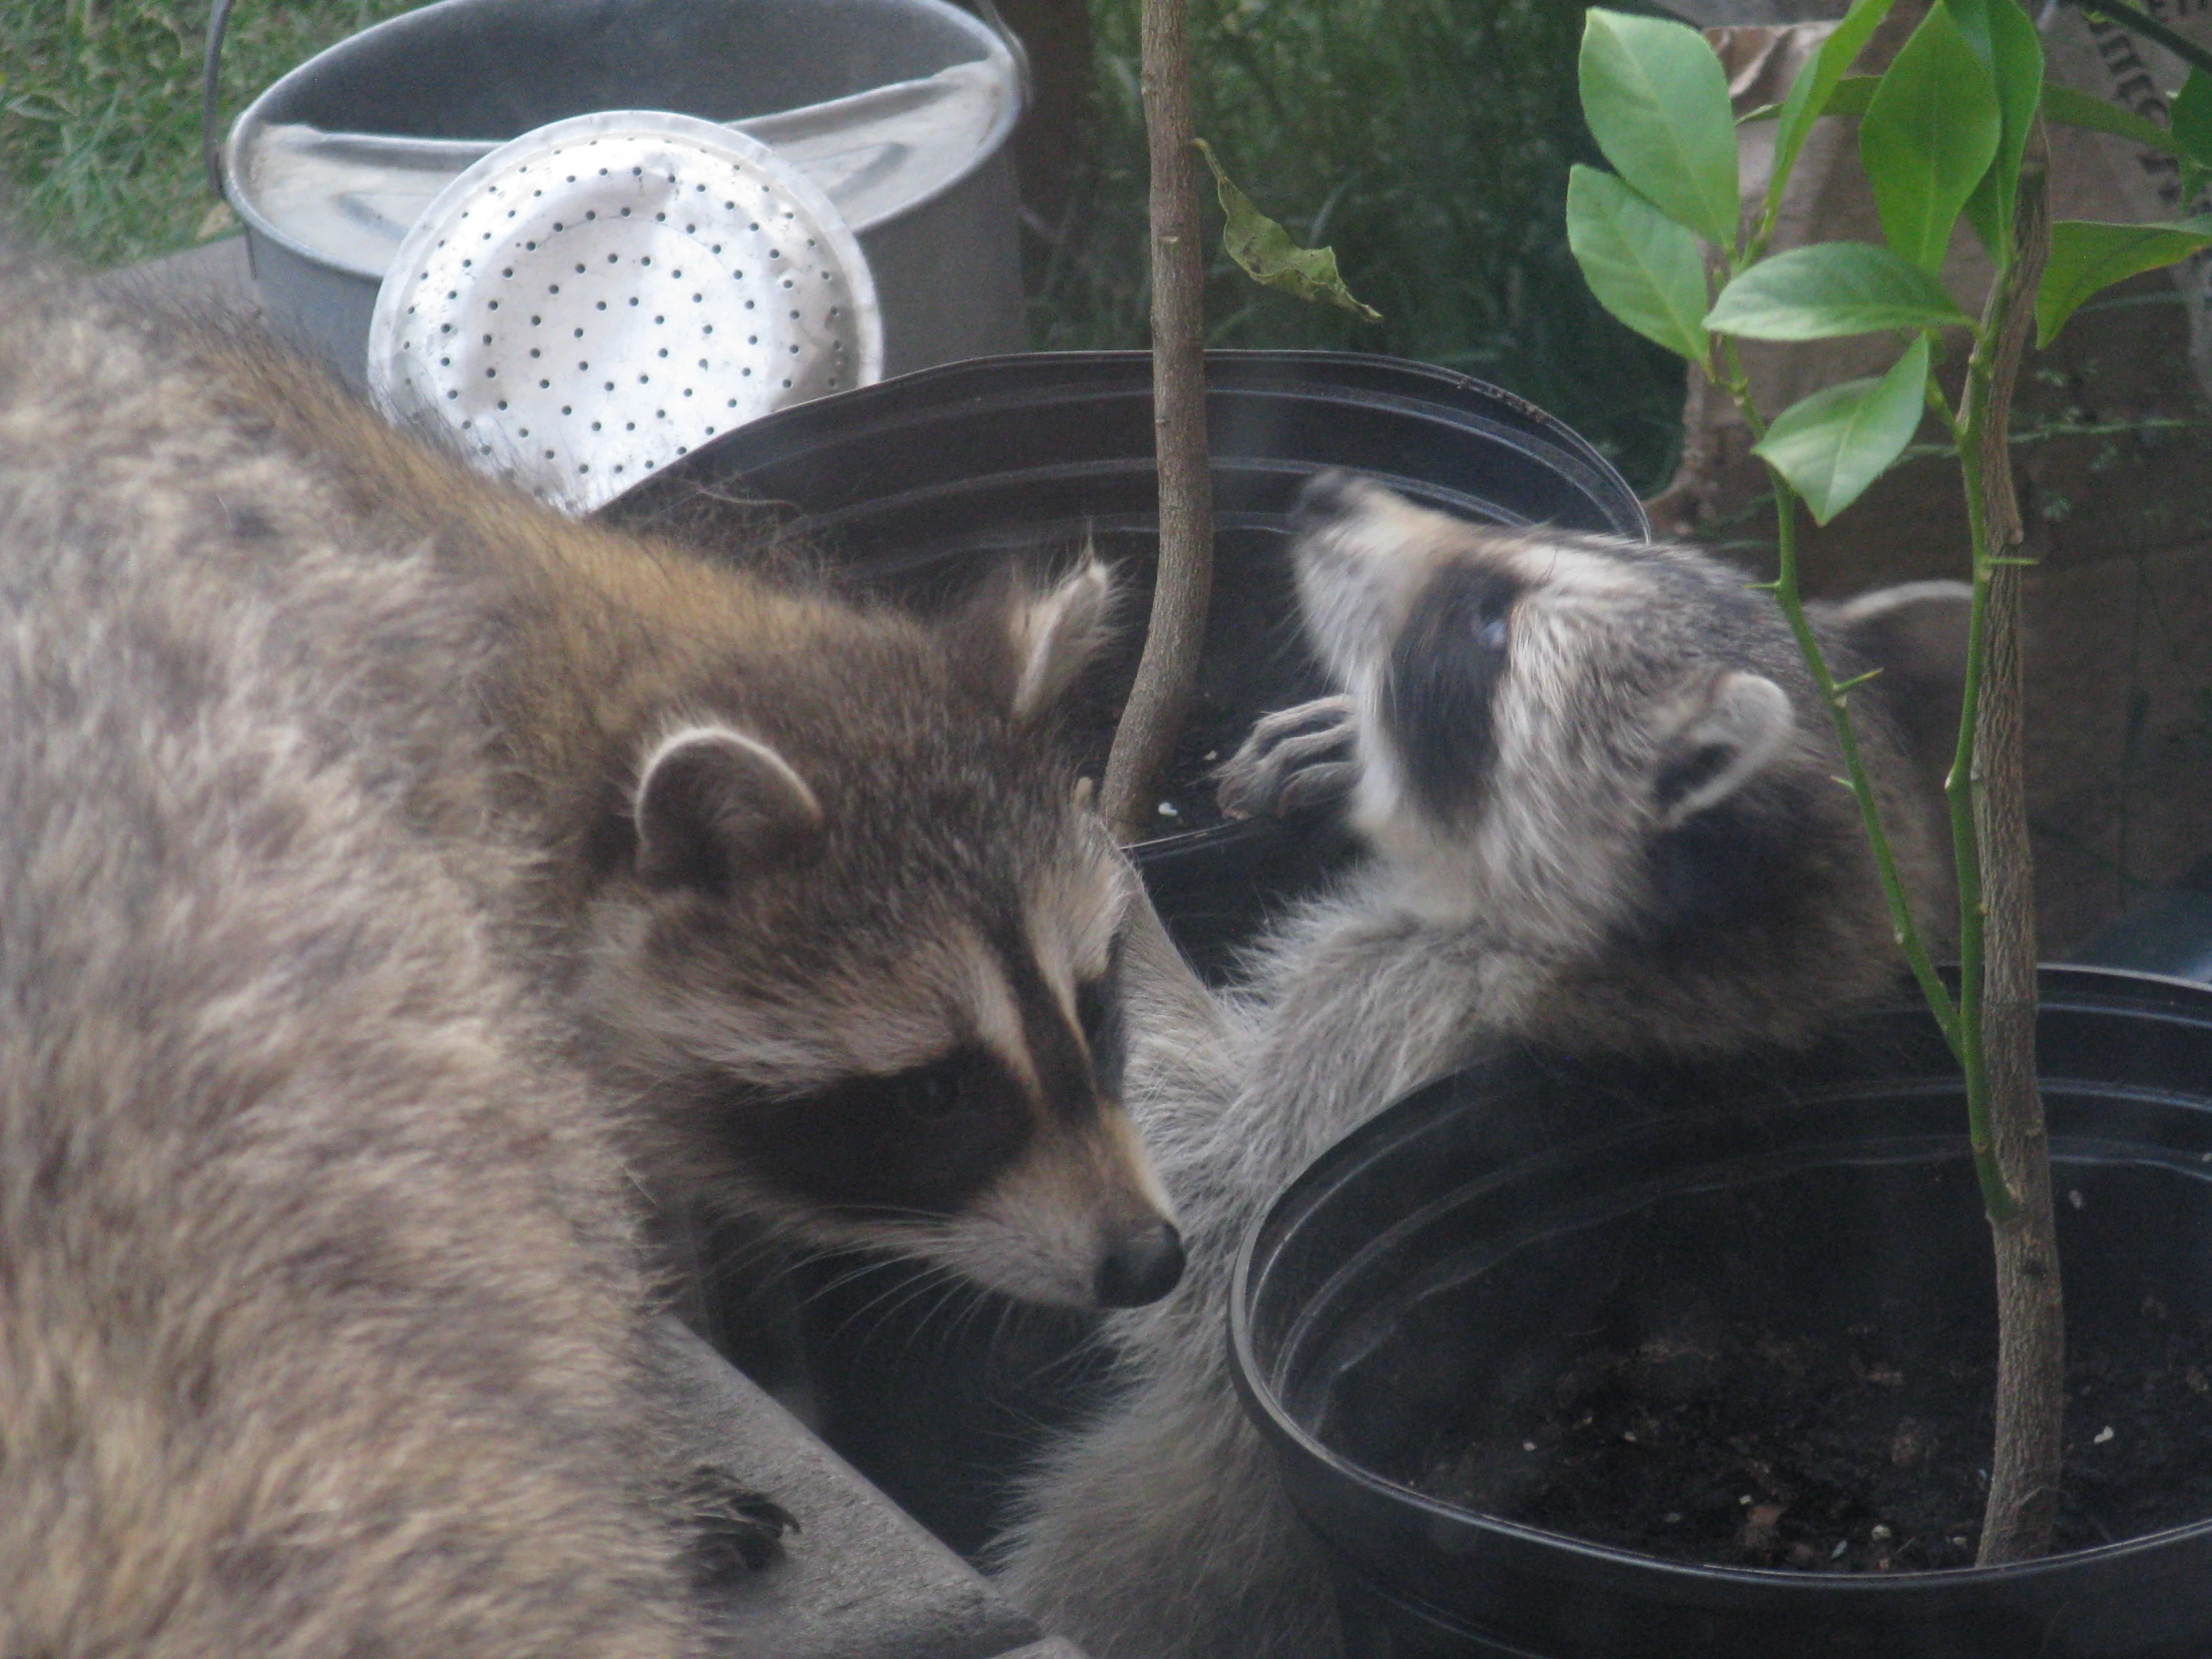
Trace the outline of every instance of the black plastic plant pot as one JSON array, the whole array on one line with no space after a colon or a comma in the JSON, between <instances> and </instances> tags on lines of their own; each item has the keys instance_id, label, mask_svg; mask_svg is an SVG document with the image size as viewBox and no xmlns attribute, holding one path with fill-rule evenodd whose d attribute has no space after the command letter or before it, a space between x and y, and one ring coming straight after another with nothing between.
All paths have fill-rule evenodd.
<instances>
[{"instance_id":1,"label":"black plastic plant pot","mask_svg":"<svg viewBox=\"0 0 2212 1659\"><path fill-rule=\"evenodd\" d=\"M1582 1066L1523 1052L1427 1087L1382 1113L1320 1157L1259 1221L1237 1267L1231 1335L1238 1383L1335 1571L1352 1654L1536 1659L2196 1659L2212 1652L2212 1520L2194 1519L2010 1567L1850 1574L1691 1564L1498 1519L1424 1493L1435 1444L1471 1423L1511 1421L1596 1336L1629 1350L1685 1320L1743 1323L1789 1340L1887 1325L1968 1359L1994 1353L1990 1250L1963 1148L1956 1072L1924 1011L1900 1008L1857 1018L1813 1055L1700 1070ZM2148 1316L2200 1322L2212 1311L2212 990L2104 969L2045 968L2038 1041L2054 1153L2070 1347L2082 1354ZM2211 1470L2172 1467L2179 1515L2212 1516ZM2069 1405L2068 1459L2093 1460L2100 1441Z\"/></svg>"},{"instance_id":2,"label":"black plastic plant pot","mask_svg":"<svg viewBox=\"0 0 2212 1659\"><path fill-rule=\"evenodd\" d=\"M1158 531L1150 355L1142 352L1052 352L975 359L926 370L783 411L705 443L602 510L609 521L681 534L698 545L757 545L775 530L855 583L926 602L951 599L1010 557L1059 564L1088 540L1124 573L1131 619L1146 614ZM1643 538L1647 524L1634 494L1587 441L1522 399L1446 369L1344 352L1209 352L1208 413L1217 532L1217 577L1195 708L1176 766L1185 778L1202 779L1208 755L1240 742L1253 717L1326 692L1301 638L1287 558L1289 508L1302 481L1325 466L1361 469L1419 501L1483 522L1536 523ZM1270 905L1314 882L1344 847L1329 831L1252 823L1173 832L1206 813L1202 787L1187 793L1136 855L1165 919L1201 967L1218 968ZM1087 726L1099 759L1134 670L1143 628L1127 627L1118 657L1102 669Z\"/></svg>"}]
</instances>

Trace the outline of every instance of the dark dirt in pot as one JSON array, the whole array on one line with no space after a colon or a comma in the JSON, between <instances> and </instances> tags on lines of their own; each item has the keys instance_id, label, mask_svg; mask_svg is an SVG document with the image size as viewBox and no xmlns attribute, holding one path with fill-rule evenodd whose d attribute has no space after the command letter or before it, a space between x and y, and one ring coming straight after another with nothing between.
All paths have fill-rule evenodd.
<instances>
[{"instance_id":1,"label":"dark dirt in pot","mask_svg":"<svg viewBox=\"0 0 2212 1659\"><path fill-rule=\"evenodd\" d=\"M1595 1542L1688 1562L1820 1572L1884 1572L1971 1566L1977 1544L1990 1436L1993 1362L1952 1341L1930 1341L1870 1322L1827 1337L1780 1333L1764 1325L1683 1319L1627 1348L1596 1341L1572 1354L1552 1389L1477 1437L1455 1429L1433 1443L1413 1484L1450 1502ZM2212 1324L2144 1295L2131 1323L2069 1356L2064 1484L2054 1547L2071 1551L2212 1516Z\"/></svg>"}]
</instances>

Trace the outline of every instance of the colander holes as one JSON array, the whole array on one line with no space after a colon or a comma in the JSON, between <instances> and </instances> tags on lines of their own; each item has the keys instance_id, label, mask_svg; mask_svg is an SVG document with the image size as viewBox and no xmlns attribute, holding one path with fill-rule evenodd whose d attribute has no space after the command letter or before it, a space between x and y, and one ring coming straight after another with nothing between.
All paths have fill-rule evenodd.
<instances>
[{"instance_id":1,"label":"colander holes","mask_svg":"<svg viewBox=\"0 0 2212 1659\"><path fill-rule=\"evenodd\" d=\"M640 302L638 297L633 296L628 299L629 305L634 308L638 306Z\"/></svg>"},{"instance_id":2,"label":"colander holes","mask_svg":"<svg viewBox=\"0 0 2212 1659\"><path fill-rule=\"evenodd\" d=\"M818 244L817 240L813 238L809 238L806 245L811 249L816 248ZM826 276L829 274L825 273Z\"/></svg>"},{"instance_id":3,"label":"colander holes","mask_svg":"<svg viewBox=\"0 0 2212 1659\"><path fill-rule=\"evenodd\" d=\"M792 319L797 320L801 318L801 313L799 309L795 308L789 311L789 315ZM793 350L797 350L796 344Z\"/></svg>"},{"instance_id":4,"label":"colander holes","mask_svg":"<svg viewBox=\"0 0 2212 1659\"><path fill-rule=\"evenodd\" d=\"M656 408L655 413L655 419L665 420L667 417L667 411L663 408Z\"/></svg>"},{"instance_id":5,"label":"colander holes","mask_svg":"<svg viewBox=\"0 0 2212 1659\"><path fill-rule=\"evenodd\" d=\"M483 344L488 345L492 343L493 337L490 333L486 333L481 336L481 340Z\"/></svg>"},{"instance_id":6,"label":"colander holes","mask_svg":"<svg viewBox=\"0 0 2212 1659\"><path fill-rule=\"evenodd\" d=\"M725 201L724 205L725 211L735 211L735 201Z\"/></svg>"},{"instance_id":7,"label":"colander holes","mask_svg":"<svg viewBox=\"0 0 2212 1659\"><path fill-rule=\"evenodd\" d=\"M789 349L791 354L796 355L800 354L801 348L799 344L793 343Z\"/></svg>"},{"instance_id":8,"label":"colander holes","mask_svg":"<svg viewBox=\"0 0 2212 1659\"><path fill-rule=\"evenodd\" d=\"M574 184L576 181L576 176L572 175L565 176L565 183Z\"/></svg>"},{"instance_id":9,"label":"colander holes","mask_svg":"<svg viewBox=\"0 0 2212 1659\"><path fill-rule=\"evenodd\" d=\"M410 315L414 315L416 310L416 306L409 305L406 310L406 314Z\"/></svg>"},{"instance_id":10,"label":"colander holes","mask_svg":"<svg viewBox=\"0 0 2212 1659\"><path fill-rule=\"evenodd\" d=\"M595 420L590 423L590 430L597 432L602 429L602 422Z\"/></svg>"},{"instance_id":11,"label":"colander holes","mask_svg":"<svg viewBox=\"0 0 2212 1659\"><path fill-rule=\"evenodd\" d=\"M634 177L642 176L642 167L633 167L632 172Z\"/></svg>"},{"instance_id":12,"label":"colander holes","mask_svg":"<svg viewBox=\"0 0 2212 1659\"><path fill-rule=\"evenodd\" d=\"M530 321L533 326L541 325L542 317L538 314L531 314Z\"/></svg>"},{"instance_id":13,"label":"colander holes","mask_svg":"<svg viewBox=\"0 0 2212 1659\"><path fill-rule=\"evenodd\" d=\"M448 400L457 399L459 394L457 390L449 388L445 394Z\"/></svg>"},{"instance_id":14,"label":"colander holes","mask_svg":"<svg viewBox=\"0 0 2212 1659\"><path fill-rule=\"evenodd\" d=\"M532 347L529 351L530 358L539 358L542 354L542 348Z\"/></svg>"},{"instance_id":15,"label":"colander holes","mask_svg":"<svg viewBox=\"0 0 2212 1659\"><path fill-rule=\"evenodd\" d=\"M754 232L758 232L761 228L758 222L751 222L748 229Z\"/></svg>"},{"instance_id":16,"label":"colander holes","mask_svg":"<svg viewBox=\"0 0 2212 1659\"><path fill-rule=\"evenodd\" d=\"M553 232L558 233L566 229L564 222L554 222L552 228Z\"/></svg>"},{"instance_id":17,"label":"colander holes","mask_svg":"<svg viewBox=\"0 0 2212 1659\"><path fill-rule=\"evenodd\" d=\"M497 401L496 405L497 409L503 411L507 410L509 406L508 401L502 398Z\"/></svg>"},{"instance_id":18,"label":"colander holes","mask_svg":"<svg viewBox=\"0 0 2212 1659\"><path fill-rule=\"evenodd\" d=\"M448 290L447 297L449 301L457 298L457 289L452 290Z\"/></svg>"},{"instance_id":19,"label":"colander holes","mask_svg":"<svg viewBox=\"0 0 2212 1659\"><path fill-rule=\"evenodd\" d=\"M612 392L615 388L615 381L609 380L604 383L604 388L608 391Z\"/></svg>"},{"instance_id":20,"label":"colander holes","mask_svg":"<svg viewBox=\"0 0 2212 1659\"><path fill-rule=\"evenodd\" d=\"M780 250L772 248L769 254L770 260L782 260L782 256Z\"/></svg>"},{"instance_id":21,"label":"colander holes","mask_svg":"<svg viewBox=\"0 0 2212 1659\"><path fill-rule=\"evenodd\" d=\"M650 378L649 374L641 372L638 376L639 383L648 383Z\"/></svg>"},{"instance_id":22,"label":"colander holes","mask_svg":"<svg viewBox=\"0 0 2212 1659\"><path fill-rule=\"evenodd\" d=\"M439 330L441 334L449 334L453 332L454 326L451 322L447 322L439 324Z\"/></svg>"},{"instance_id":23,"label":"colander holes","mask_svg":"<svg viewBox=\"0 0 2212 1659\"><path fill-rule=\"evenodd\" d=\"M604 311L607 307L607 303L604 299L594 303L597 310Z\"/></svg>"},{"instance_id":24,"label":"colander holes","mask_svg":"<svg viewBox=\"0 0 2212 1659\"><path fill-rule=\"evenodd\" d=\"M723 248L721 244L715 244L711 246L711 253L719 256L723 251Z\"/></svg>"},{"instance_id":25,"label":"colander holes","mask_svg":"<svg viewBox=\"0 0 2212 1659\"><path fill-rule=\"evenodd\" d=\"M550 283L548 286L548 293L557 294L561 291L559 283Z\"/></svg>"},{"instance_id":26,"label":"colander holes","mask_svg":"<svg viewBox=\"0 0 2212 1659\"><path fill-rule=\"evenodd\" d=\"M586 266L582 263L577 263L574 268L576 274L582 275L586 273Z\"/></svg>"},{"instance_id":27,"label":"colander holes","mask_svg":"<svg viewBox=\"0 0 2212 1659\"><path fill-rule=\"evenodd\" d=\"M789 389L793 384L793 380L787 376L781 383L784 388Z\"/></svg>"},{"instance_id":28,"label":"colander holes","mask_svg":"<svg viewBox=\"0 0 2212 1659\"><path fill-rule=\"evenodd\" d=\"M841 307L832 304L829 309L827 314L830 318L833 319L841 314Z\"/></svg>"},{"instance_id":29,"label":"colander holes","mask_svg":"<svg viewBox=\"0 0 2212 1659\"><path fill-rule=\"evenodd\" d=\"M599 176L604 177L609 176L609 171L606 167L599 170Z\"/></svg>"},{"instance_id":30,"label":"colander holes","mask_svg":"<svg viewBox=\"0 0 2212 1659\"><path fill-rule=\"evenodd\" d=\"M686 234L696 234L697 230L696 224L687 224L685 227Z\"/></svg>"},{"instance_id":31,"label":"colander holes","mask_svg":"<svg viewBox=\"0 0 2212 1659\"><path fill-rule=\"evenodd\" d=\"M751 377L753 370L749 367L745 367L741 369L741 377Z\"/></svg>"},{"instance_id":32,"label":"colander holes","mask_svg":"<svg viewBox=\"0 0 2212 1659\"><path fill-rule=\"evenodd\" d=\"M694 303L703 302L703 292L695 292L692 297Z\"/></svg>"},{"instance_id":33,"label":"colander holes","mask_svg":"<svg viewBox=\"0 0 2212 1659\"><path fill-rule=\"evenodd\" d=\"M620 210L620 217L625 218L629 218L632 214L632 209L625 207Z\"/></svg>"},{"instance_id":34,"label":"colander holes","mask_svg":"<svg viewBox=\"0 0 2212 1659\"><path fill-rule=\"evenodd\" d=\"M827 380L826 385L828 389L835 389L838 383L836 376L830 376Z\"/></svg>"},{"instance_id":35,"label":"colander holes","mask_svg":"<svg viewBox=\"0 0 2212 1659\"><path fill-rule=\"evenodd\" d=\"M679 445L677 449L677 454L681 456L688 453L688 446Z\"/></svg>"},{"instance_id":36,"label":"colander holes","mask_svg":"<svg viewBox=\"0 0 2212 1659\"><path fill-rule=\"evenodd\" d=\"M537 243L533 240L525 242L525 247L526 251L534 252L537 248Z\"/></svg>"},{"instance_id":37,"label":"colander holes","mask_svg":"<svg viewBox=\"0 0 2212 1659\"><path fill-rule=\"evenodd\" d=\"M503 269L501 274L504 278L512 278L514 273L512 267Z\"/></svg>"},{"instance_id":38,"label":"colander holes","mask_svg":"<svg viewBox=\"0 0 2212 1659\"><path fill-rule=\"evenodd\" d=\"M496 378L496 368L492 367L487 367L484 372L486 378Z\"/></svg>"},{"instance_id":39,"label":"colander holes","mask_svg":"<svg viewBox=\"0 0 2212 1659\"><path fill-rule=\"evenodd\" d=\"M607 263L610 265L615 265L619 263L619 255L611 253L607 256Z\"/></svg>"},{"instance_id":40,"label":"colander holes","mask_svg":"<svg viewBox=\"0 0 2212 1659\"><path fill-rule=\"evenodd\" d=\"M639 261L640 267L650 267L652 263L650 256L641 256Z\"/></svg>"},{"instance_id":41,"label":"colander holes","mask_svg":"<svg viewBox=\"0 0 2212 1659\"><path fill-rule=\"evenodd\" d=\"M680 269L674 269L671 273L672 279L680 279L683 274Z\"/></svg>"},{"instance_id":42,"label":"colander holes","mask_svg":"<svg viewBox=\"0 0 2212 1659\"><path fill-rule=\"evenodd\" d=\"M648 459L644 464L644 470L652 470L656 464L652 461Z\"/></svg>"},{"instance_id":43,"label":"colander holes","mask_svg":"<svg viewBox=\"0 0 2212 1659\"><path fill-rule=\"evenodd\" d=\"M665 323L665 314L656 314L653 321L658 325Z\"/></svg>"},{"instance_id":44,"label":"colander holes","mask_svg":"<svg viewBox=\"0 0 2212 1659\"><path fill-rule=\"evenodd\" d=\"M445 240L441 239L437 242L436 247L441 249L447 246Z\"/></svg>"},{"instance_id":45,"label":"colander holes","mask_svg":"<svg viewBox=\"0 0 2212 1659\"><path fill-rule=\"evenodd\" d=\"M698 365L703 369L710 368L709 359L703 357L698 360Z\"/></svg>"},{"instance_id":46,"label":"colander holes","mask_svg":"<svg viewBox=\"0 0 2212 1659\"><path fill-rule=\"evenodd\" d=\"M727 400L727 406L735 409L738 405L738 400L734 397Z\"/></svg>"},{"instance_id":47,"label":"colander holes","mask_svg":"<svg viewBox=\"0 0 2212 1659\"><path fill-rule=\"evenodd\" d=\"M440 366L450 366L451 360L449 356L444 356L439 359Z\"/></svg>"},{"instance_id":48,"label":"colander holes","mask_svg":"<svg viewBox=\"0 0 2212 1659\"><path fill-rule=\"evenodd\" d=\"M654 215L656 223L665 223L667 217L665 212L658 212Z\"/></svg>"},{"instance_id":49,"label":"colander holes","mask_svg":"<svg viewBox=\"0 0 2212 1659\"><path fill-rule=\"evenodd\" d=\"M748 298L745 302L745 309L756 309L756 302L752 299Z\"/></svg>"},{"instance_id":50,"label":"colander holes","mask_svg":"<svg viewBox=\"0 0 2212 1659\"><path fill-rule=\"evenodd\" d=\"M580 372L588 372L589 368L589 361L580 359L578 363L578 368Z\"/></svg>"},{"instance_id":51,"label":"colander holes","mask_svg":"<svg viewBox=\"0 0 2212 1659\"><path fill-rule=\"evenodd\" d=\"M578 326L573 329L573 337L580 338L584 336L584 330L582 326Z\"/></svg>"},{"instance_id":52,"label":"colander holes","mask_svg":"<svg viewBox=\"0 0 2212 1659\"><path fill-rule=\"evenodd\" d=\"M550 460L556 458L556 451L548 447L544 452L544 457Z\"/></svg>"},{"instance_id":53,"label":"colander holes","mask_svg":"<svg viewBox=\"0 0 2212 1659\"><path fill-rule=\"evenodd\" d=\"M579 474L584 474L589 472L589 463L578 463L577 470Z\"/></svg>"},{"instance_id":54,"label":"colander holes","mask_svg":"<svg viewBox=\"0 0 2212 1659\"><path fill-rule=\"evenodd\" d=\"M570 405L563 405L560 412L565 416L569 416L573 414L573 407Z\"/></svg>"},{"instance_id":55,"label":"colander holes","mask_svg":"<svg viewBox=\"0 0 2212 1659\"><path fill-rule=\"evenodd\" d=\"M717 428L710 425L705 430L705 436L711 437L716 435Z\"/></svg>"},{"instance_id":56,"label":"colander holes","mask_svg":"<svg viewBox=\"0 0 2212 1659\"><path fill-rule=\"evenodd\" d=\"M635 431L636 427L635 421L630 421L625 423L625 431Z\"/></svg>"},{"instance_id":57,"label":"colander holes","mask_svg":"<svg viewBox=\"0 0 2212 1659\"><path fill-rule=\"evenodd\" d=\"M756 345L760 342L758 334L752 334L748 336L748 344Z\"/></svg>"},{"instance_id":58,"label":"colander holes","mask_svg":"<svg viewBox=\"0 0 2212 1659\"><path fill-rule=\"evenodd\" d=\"M669 351L667 347L663 347L658 350L658 356L662 358L668 357Z\"/></svg>"},{"instance_id":59,"label":"colander holes","mask_svg":"<svg viewBox=\"0 0 2212 1659\"><path fill-rule=\"evenodd\" d=\"M618 462L613 466L613 471L618 474L624 470L624 464Z\"/></svg>"},{"instance_id":60,"label":"colander holes","mask_svg":"<svg viewBox=\"0 0 2212 1659\"><path fill-rule=\"evenodd\" d=\"M711 335L714 331L714 326L711 322L703 325L702 330L703 335Z\"/></svg>"},{"instance_id":61,"label":"colander holes","mask_svg":"<svg viewBox=\"0 0 2212 1659\"><path fill-rule=\"evenodd\" d=\"M550 389L550 384L549 379L542 378L539 382L540 389Z\"/></svg>"},{"instance_id":62,"label":"colander holes","mask_svg":"<svg viewBox=\"0 0 2212 1659\"><path fill-rule=\"evenodd\" d=\"M596 210L587 210L586 218L588 222L596 221Z\"/></svg>"}]
</instances>

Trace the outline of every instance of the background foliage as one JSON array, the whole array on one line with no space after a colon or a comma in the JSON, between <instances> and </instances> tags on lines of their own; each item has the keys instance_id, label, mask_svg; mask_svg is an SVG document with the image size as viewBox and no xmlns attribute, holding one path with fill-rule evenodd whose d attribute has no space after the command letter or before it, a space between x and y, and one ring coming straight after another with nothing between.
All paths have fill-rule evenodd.
<instances>
[{"instance_id":1,"label":"background foliage","mask_svg":"<svg viewBox=\"0 0 2212 1659\"><path fill-rule=\"evenodd\" d=\"M1575 99L1575 55L1585 7L1558 0L1193 0L1200 130L1260 207L1302 241L1334 243L1352 290L1384 313L1380 326L1257 289L1218 254L1219 213L1209 201L1212 335L1218 344L1318 346L1387 352L1444 364L1501 383L1556 413L1604 447L1640 488L1655 488L1671 467L1680 407L1680 365L1606 316L1577 276L1561 231L1567 165L1596 158ZM206 8L199 0L0 0L0 177L26 217L101 265L168 253L230 228L200 189L197 88ZM1091 0L1098 88L1080 164L1057 222L1030 227L1031 340L1042 348L1145 344L1145 162L1137 79L1137 0ZM410 0L239 0L226 50L225 123L260 87L324 45L407 7Z\"/></svg>"}]
</instances>

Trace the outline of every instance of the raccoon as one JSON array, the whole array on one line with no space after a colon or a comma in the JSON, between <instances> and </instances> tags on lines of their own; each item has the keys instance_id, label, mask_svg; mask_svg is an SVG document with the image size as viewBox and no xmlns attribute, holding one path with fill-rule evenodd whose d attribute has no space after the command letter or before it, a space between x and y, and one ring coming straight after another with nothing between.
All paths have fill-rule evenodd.
<instances>
[{"instance_id":1,"label":"raccoon","mask_svg":"<svg viewBox=\"0 0 2212 1659\"><path fill-rule=\"evenodd\" d=\"M230 325L118 311L0 247L0 1655L696 1654L709 1621L697 1578L703 1525L756 1552L780 1517L674 1463L650 1329L662 1290L642 1243L638 1178L780 1215L795 1231L891 1244L1036 1300L1125 1305L1165 1291L1181 1264L1173 1223L1119 1105L1112 964L1134 880L1045 745L1054 707L1103 628L1109 585L1092 567L1045 591L1009 586L933 625L744 578L693 555L568 524L385 429L318 376Z\"/></svg>"},{"instance_id":2,"label":"raccoon","mask_svg":"<svg viewBox=\"0 0 2212 1659\"><path fill-rule=\"evenodd\" d=\"M1020 1518L999 1545L1000 1583L1035 1615L1103 1659L1292 1659L1341 1651L1328 1580L1231 1385L1222 1339L1234 1253L1256 1213L1316 1153L1390 1099L1508 1039L1579 1051L1688 1056L1806 1042L1836 1012L1891 990L1900 971L1891 925L1826 714L1776 607L1729 567L1687 549L1457 522L1357 478L1326 473L1302 495L1295 555L1306 628L1341 695L1263 723L1225 772L1224 803L1254 813L1336 798L1373 854L1341 887L1282 920L1233 994L1213 999L1157 947L1127 991L1131 1020L1158 1023L1129 1056L1129 1098L1189 1227L1190 1273L1175 1297L1107 1324L1126 1389L1101 1417L1053 1449L1026 1484ZM1931 917L1945 890L1932 780L1942 709L1958 707L1965 589L1920 583L1822 612L1817 623L1839 677L1883 670L1852 695L1857 727L1916 909Z\"/></svg>"}]
</instances>

